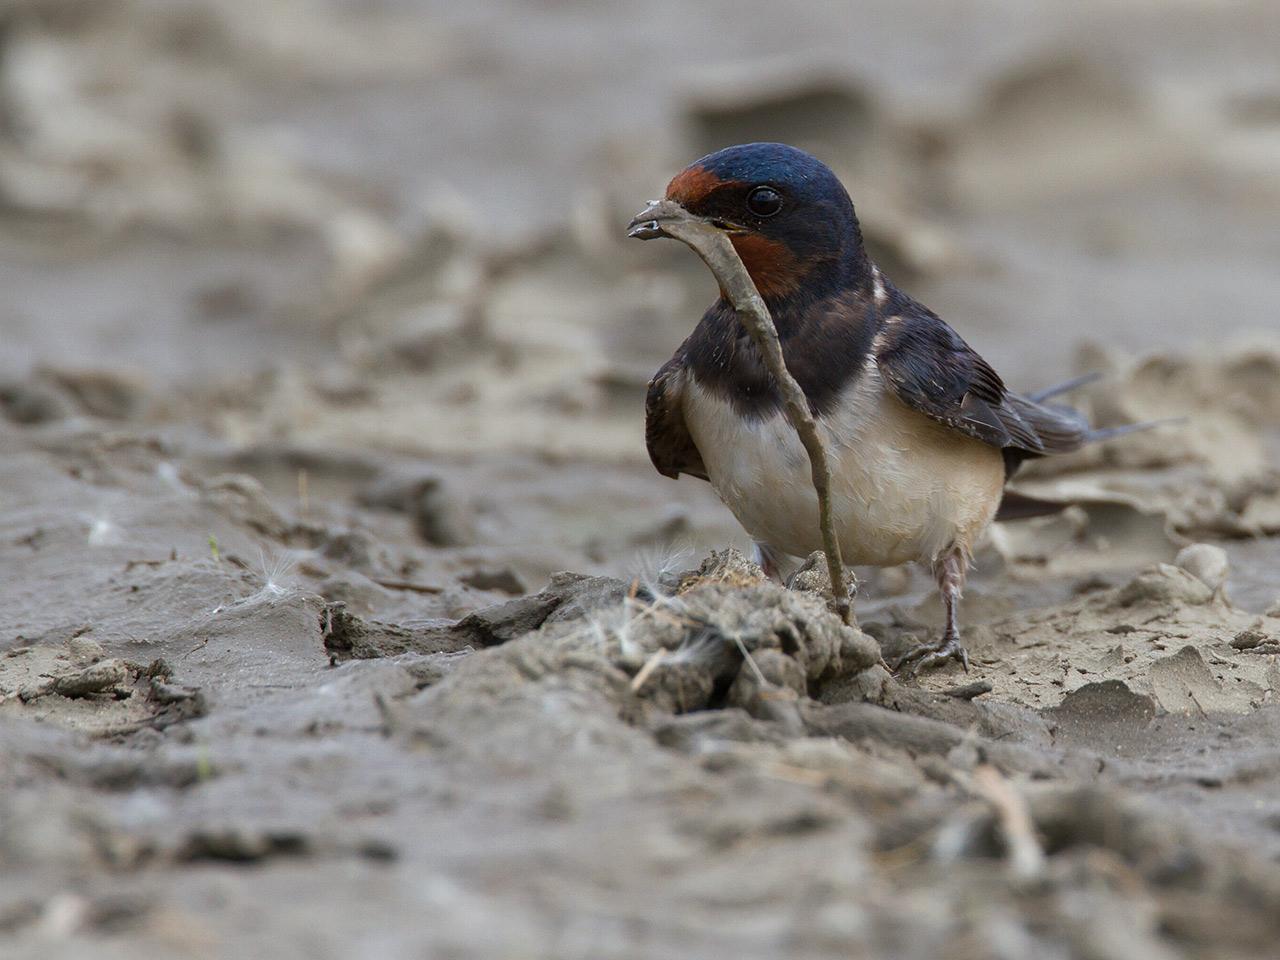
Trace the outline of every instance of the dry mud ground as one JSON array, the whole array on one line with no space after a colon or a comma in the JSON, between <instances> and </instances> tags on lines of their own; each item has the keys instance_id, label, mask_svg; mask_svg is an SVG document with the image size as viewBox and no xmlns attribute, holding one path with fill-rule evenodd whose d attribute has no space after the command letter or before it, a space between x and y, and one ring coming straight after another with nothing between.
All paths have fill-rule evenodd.
<instances>
[{"instance_id":1,"label":"dry mud ground","mask_svg":"<svg viewBox=\"0 0 1280 960\"><path fill-rule=\"evenodd\" d=\"M1280 939L1280 271L1280 89L1275 5L1198 3L903 3L797 8L782 27L774 4L351 4L328 0L17 0L0 6L0 272L6 289L0 378L0 955L20 957L525 957L1264 958ZM964 613L975 669L893 679L878 662L939 627L935 600L918 573L861 571L859 632L833 621L819 593L768 584L736 553L742 536L705 486L661 480L643 459L640 421L644 381L691 326L714 286L684 249L619 240L625 219L691 156L725 142L769 137L812 146L845 175L888 272L948 318L1018 386L1040 386L1092 368L1108 376L1076 398L1101 422L1184 415L1185 423L1027 472L1024 489L1074 505L1058 518L996 529L982 549Z\"/></svg>"}]
</instances>

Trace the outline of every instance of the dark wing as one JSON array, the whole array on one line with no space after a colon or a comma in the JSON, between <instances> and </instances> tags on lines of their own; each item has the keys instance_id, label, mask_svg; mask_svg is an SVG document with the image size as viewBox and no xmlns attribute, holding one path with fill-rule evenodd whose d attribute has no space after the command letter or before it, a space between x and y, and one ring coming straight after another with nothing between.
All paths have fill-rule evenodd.
<instances>
[{"instance_id":1,"label":"dark wing","mask_svg":"<svg viewBox=\"0 0 1280 960\"><path fill-rule=\"evenodd\" d=\"M687 380L684 347L658 371L649 383L645 409L646 414L645 433L646 444L651 460L658 471L665 476L677 478L682 472L707 481L708 475L701 456L685 423L683 411L683 394Z\"/></svg>"},{"instance_id":2,"label":"dark wing","mask_svg":"<svg viewBox=\"0 0 1280 960\"><path fill-rule=\"evenodd\" d=\"M905 312L887 319L872 345L881 375L902 402L931 418L965 434L1004 451L1007 473L1011 474L1024 459L1075 450L1089 439L1088 425L1077 412L1066 407L1038 403L1007 390L997 372L952 329L925 308L912 304Z\"/></svg>"}]
</instances>

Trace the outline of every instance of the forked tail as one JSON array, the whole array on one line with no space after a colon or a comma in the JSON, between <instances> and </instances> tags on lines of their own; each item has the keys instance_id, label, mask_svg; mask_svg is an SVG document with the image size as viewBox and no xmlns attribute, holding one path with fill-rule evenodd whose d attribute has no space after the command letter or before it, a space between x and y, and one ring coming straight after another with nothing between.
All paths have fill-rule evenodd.
<instances>
[{"instance_id":1,"label":"forked tail","mask_svg":"<svg viewBox=\"0 0 1280 960\"><path fill-rule=\"evenodd\" d=\"M1064 418L1068 425L1075 418L1075 425L1059 435L1065 443L1057 449L1063 453L1086 445L1110 440L1162 426L1186 423L1187 417L1167 418L1096 429L1088 425L1083 416L1073 409L1055 404L1038 409L1038 414L1044 417L1046 429L1042 435L1049 435L1054 419ZM1000 521L1024 519L1055 514L1070 506L1071 502L1055 502L1033 497L1010 490L1006 490L995 519ZM1029 402L1038 406L1048 400L1100 379L1101 373L1086 374L1026 397ZM1010 477L1025 459L1034 458L1023 451L1005 449L1007 473Z\"/></svg>"}]
</instances>

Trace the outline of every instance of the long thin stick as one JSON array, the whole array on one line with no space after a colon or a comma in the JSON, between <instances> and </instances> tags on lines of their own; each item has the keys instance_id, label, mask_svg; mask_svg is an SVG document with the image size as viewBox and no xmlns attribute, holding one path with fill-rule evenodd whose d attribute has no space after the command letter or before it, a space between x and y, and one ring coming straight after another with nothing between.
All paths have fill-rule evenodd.
<instances>
[{"instance_id":1,"label":"long thin stick","mask_svg":"<svg viewBox=\"0 0 1280 960\"><path fill-rule=\"evenodd\" d=\"M819 521L836 610L845 623L854 623L839 543L836 537L830 499L830 475L827 453L803 390L786 367L779 336L769 311L726 233L689 213L676 202L664 200L652 205L637 217L636 221L654 221L661 232L690 246L707 265L719 283L722 293L732 304L739 320L752 336L783 397L787 417L808 453L813 484L819 504Z\"/></svg>"}]
</instances>

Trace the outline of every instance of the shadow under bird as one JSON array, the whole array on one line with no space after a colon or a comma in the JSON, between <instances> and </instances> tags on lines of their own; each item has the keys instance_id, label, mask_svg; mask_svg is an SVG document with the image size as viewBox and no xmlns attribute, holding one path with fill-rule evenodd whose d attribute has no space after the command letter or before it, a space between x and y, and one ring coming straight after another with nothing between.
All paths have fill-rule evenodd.
<instances>
[{"instance_id":1,"label":"shadow under bird","mask_svg":"<svg viewBox=\"0 0 1280 960\"><path fill-rule=\"evenodd\" d=\"M919 668L957 659L967 670L968 656L960 641L957 608L974 544L991 521L1036 515L1060 508L1004 492L1005 483L1028 458L1068 452L1149 424L1094 430L1078 410L1045 401L1083 383L1087 377L1029 397L1008 390L997 372L939 317L893 285L867 255L852 200L833 172L811 155L781 143L754 143L727 148L698 160L670 181L663 207L656 202L632 220L628 236L647 239L663 236L661 212L671 204L726 233L773 316L787 367L808 399L827 450L831 475L830 497L843 559L854 565L893 566L915 560L933 570L946 610L943 636L908 653L898 665ZM657 471L674 479L683 473L709 481L754 541L770 568L778 555L804 556L823 547L807 453L783 412L781 395L751 337L723 295L648 385L645 443Z\"/></svg>"}]
</instances>

